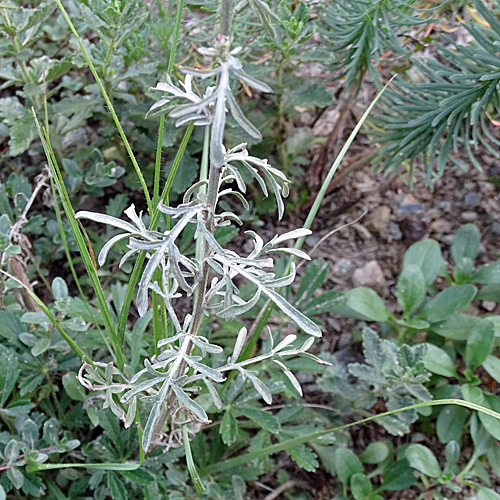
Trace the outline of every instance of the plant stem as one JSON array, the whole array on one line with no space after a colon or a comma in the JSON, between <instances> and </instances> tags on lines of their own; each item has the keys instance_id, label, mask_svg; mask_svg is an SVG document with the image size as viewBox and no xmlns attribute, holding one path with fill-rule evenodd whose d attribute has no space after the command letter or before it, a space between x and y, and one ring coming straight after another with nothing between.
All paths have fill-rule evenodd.
<instances>
[{"instance_id":1,"label":"plant stem","mask_svg":"<svg viewBox=\"0 0 500 500\"><path fill-rule=\"evenodd\" d=\"M234 0L221 0L220 17L220 33L225 36L230 38L232 31L232 24L234 9Z\"/></svg>"}]
</instances>

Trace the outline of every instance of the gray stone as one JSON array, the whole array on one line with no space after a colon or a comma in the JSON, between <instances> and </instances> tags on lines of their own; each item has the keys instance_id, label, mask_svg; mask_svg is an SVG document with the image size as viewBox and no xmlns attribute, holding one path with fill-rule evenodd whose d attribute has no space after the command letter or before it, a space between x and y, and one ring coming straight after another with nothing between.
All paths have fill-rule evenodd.
<instances>
[{"instance_id":1,"label":"gray stone","mask_svg":"<svg viewBox=\"0 0 500 500\"><path fill-rule=\"evenodd\" d=\"M392 222L391 224L390 222L388 229L388 233L392 240L398 241L402 239L402 233L398 224L394 222Z\"/></svg>"},{"instance_id":2,"label":"gray stone","mask_svg":"<svg viewBox=\"0 0 500 500\"><path fill-rule=\"evenodd\" d=\"M498 236L500 236L500 222L494 222L491 227L491 231L493 235Z\"/></svg>"},{"instance_id":3,"label":"gray stone","mask_svg":"<svg viewBox=\"0 0 500 500\"><path fill-rule=\"evenodd\" d=\"M479 193L475 192L468 192L465 197L464 202L465 206L470 207L474 207L480 204L481 202L481 197Z\"/></svg>"}]
</instances>

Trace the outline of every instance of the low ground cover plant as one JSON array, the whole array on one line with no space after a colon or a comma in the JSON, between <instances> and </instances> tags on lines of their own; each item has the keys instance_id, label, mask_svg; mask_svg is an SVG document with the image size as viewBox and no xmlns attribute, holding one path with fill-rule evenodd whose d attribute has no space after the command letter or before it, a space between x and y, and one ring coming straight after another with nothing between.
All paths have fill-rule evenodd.
<instances>
[{"instance_id":1,"label":"low ground cover plant","mask_svg":"<svg viewBox=\"0 0 500 500\"><path fill-rule=\"evenodd\" d=\"M168 4L121 1L43 2L28 6L7 0L0 5L4 32L0 132L6 137L0 187L0 498L188 499L317 498L308 477L329 477L322 495L337 499L376 500L398 493L445 500L462 494L482 500L498 499L500 421L498 344L500 317L494 313L478 314L477 304L486 301L493 312L500 299L500 262L475 264L481 249L480 229L471 223L457 230L448 254L432 238L419 241L407 249L390 305L369 287L324 291L329 263L311 259L302 248L333 176L360 128L382 147L370 155L378 169L408 171L408 184L420 157L430 185L462 151L480 169L472 149L481 146L496 157L495 118L498 114L500 6L495 2L421 4L409 0L319 3L255 0ZM286 198L310 163L304 152L317 140L309 127L294 126L300 116L329 106L336 97L295 67L318 62L344 83L337 96L347 110L367 81L380 89L331 167L325 171L321 154L310 172L325 179L303 225L264 233L261 218L275 210L280 222L286 215ZM325 320L330 314L355 320L355 361L327 351L320 338L329 331ZM469 14L467 46L448 38L437 46L426 31L437 17ZM351 430L374 419L380 436L361 448ZM389 89L382 86L387 67L401 73ZM313 403L304 389L310 373L319 398ZM422 44L432 45L437 57L419 60ZM425 101L420 108L408 105L409 94Z\"/></svg>"}]
</instances>

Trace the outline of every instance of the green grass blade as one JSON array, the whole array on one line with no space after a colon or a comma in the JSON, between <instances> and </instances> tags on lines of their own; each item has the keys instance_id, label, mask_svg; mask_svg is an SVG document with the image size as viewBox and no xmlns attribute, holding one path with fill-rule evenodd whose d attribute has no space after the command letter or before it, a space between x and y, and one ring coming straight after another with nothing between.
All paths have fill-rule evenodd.
<instances>
[{"instance_id":1,"label":"green grass blade","mask_svg":"<svg viewBox=\"0 0 500 500\"><path fill-rule=\"evenodd\" d=\"M183 425L183 437L184 445L186 456L186 462L190 476L196 489L198 493L202 494L205 490L198 472L194 463L188 434L187 425Z\"/></svg>"},{"instance_id":2,"label":"green grass blade","mask_svg":"<svg viewBox=\"0 0 500 500\"><path fill-rule=\"evenodd\" d=\"M449 405L456 405L461 406L484 413L500 420L500 414L488 408L467 401L456 399L443 399L419 403L402 408L385 412L377 415L373 415L355 422L302 436L295 438L251 452L229 459L212 464L199 470L199 475L204 476L221 472L239 466L246 464L252 460L265 457L278 452L297 445L306 443L331 433L338 432L349 428L358 425L387 416L399 413L408 410L434 406Z\"/></svg>"},{"instance_id":3,"label":"green grass blade","mask_svg":"<svg viewBox=\"0 0 500 500\"><path fill-rule=\"evenodd\" d=\"M104 333L100 327L98 321L95 319L94 314L84 293L82 288L71 256L64 229L62 220L59 209L59 204L57 200L57 193L54 184L53 176L50 180L54 204L54 208L58 225L60 235L67 260L69 266L77 288L81 298L101 337L109 352L113 352L112 346Z\"/></svg>"},{"instance_id":4,"label":"green grass blade","mask_svg":"<svg viewBox=\"0 0 500 500\"><path fill-rule=\"evenodd\" d=\"M56 2L71 31L76 38L82 53L91 71L105 101L117 129L126 149L135 171L144 193L148 208L149 213L152 214L153 210L149 193L145 180L125 133L124 132L114 108L94 65L77 31L62 4L60 0L56 0Z\"/></svg>"},{"instance_id":5,"label":"green grass blade","mask_svg":"<svg viewBox=\"0 0 500 500\"><path fill-rule=\"evenodd\" d=\"M124 363L122 346L118 343L118 338L114 328L107 302L98 277L96 269L85 240L78 223L68 194L66 189L58 163L49 143L44 136L34 110L32 107L32 111L37 129L44 149L51 172L54 178L55 182L64 210L72 231L74 235L87 272L97 297L106 328L111 337L114 348L111 353L116 362L119 369L123 369Z\"/></svg>"},{"instance_id":6,"label":"green grass blade","mask_svg":"<svg viewBox=\"0 0 500 500\"><path fill-rule=\"evenodd\" d=\"M335 160L330 169L317 195L304 224L304 228L310 229L315 219L328 188L338 168L341 163L355 138L376 104L394 77L381 89L381 90L365 111ZM305 241L305 237L301 237L296 241L295 248L300 249ZM288 268L289 268L295 257L291 256L289 260Z\"/></svg>"}]
</instances>

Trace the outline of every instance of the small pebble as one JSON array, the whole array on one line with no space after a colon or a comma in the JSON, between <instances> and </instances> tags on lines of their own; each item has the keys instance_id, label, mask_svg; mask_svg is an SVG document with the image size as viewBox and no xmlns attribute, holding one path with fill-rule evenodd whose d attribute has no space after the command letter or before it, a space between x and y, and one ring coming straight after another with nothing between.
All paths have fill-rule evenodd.
<instances>
[{"instance_id":1,"label":"small pebble","mask_svg":"<svg viewBox=\"0 0 500 500\"><path fill-rule=\"evenodd\" d=\"M334 264L333 269L333 271L334 275L339 276L344 276L349 273L350 273L353 267L353 262L345 258L341 258Z\"/></svg>"},{"instance_id":2,"label":"small pebble","mask_svg":"<svg viewBox=\"0 0 500 500\"><path fill-rule=\"evenodd\" d=\"M402 233L398 224L394 222L392 222L391 224L390 222L388 229L388 233L392 240L398 241L402 239Z\"/></svg>"},{"instance_id":3,"label":"small pebble","mask_svg":"<svg viewBox=\"0 0 500 500\"><path fill-rule=\"evenodd\" d=\"M495 309L497 304L495 302L489 301L482 301L481 305L483 309L487 310L487 311L491 312Z\"/></svg>"},{"instance_id":4,"label":"small pebble","mask_svg":"<svg viewBox=\"0 0 500 500\"><path fill-rule=\"evenodd\" d=\"M481 200L481 196L476 192L468 192L465 197L464 202L465 206L472 207L474 207L480 204Z\"/></svg>"},{"instance_id":5,"label":"small pebble","mask_svg":"<svg viewBox=\"0 0 500 500\"><path fill-rule=\"evenodd\" d=\"M462 221L467 222L472 222L478 219L478 215L476 212L468 211L464 211L466 212L462 212L461 217Z\"/></svg>"},{"instance_id":6,"label":"small pebble","mask_svg":"<svg viewBox=\"0 0 500 500\"><path fill-rule=\"evenodd\" d=\"M500 236L500 222L494 222L491 227L491 233L496 236Z\"/></svg>"},{"instance_id":7,"label":"small pebble","mask_svg":"<svg viewBox=\"0 0 500 500\"><path fill-rule=\"evenodd\" d=\"M383 272L378 262L374 260L368 262L362 267L355 270L352 279L354 286L365 286L370 287L382 293L386 285L386 280Z\"/></svg>"}]
</instances>

